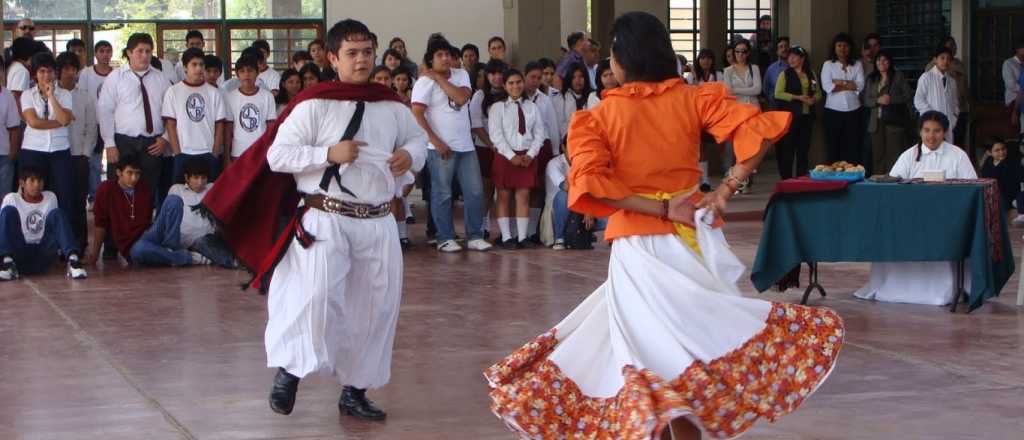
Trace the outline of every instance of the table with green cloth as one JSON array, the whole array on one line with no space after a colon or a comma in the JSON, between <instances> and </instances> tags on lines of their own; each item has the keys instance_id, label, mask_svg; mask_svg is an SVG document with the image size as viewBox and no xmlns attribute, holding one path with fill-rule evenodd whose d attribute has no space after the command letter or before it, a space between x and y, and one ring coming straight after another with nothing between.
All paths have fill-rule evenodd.
<instances>
[{"instance_id":1,"label":"table with green cloth","mask_svg":"<svg viewBox=\"0 0 1024 440\"><path fill-rule=\"evenodd\" d=\"M754 287L763 293L802 263L837 262L968 261L970 269L971 290L967 294L970 312L980 307L986 299L996 296L1013 273L1014 265L1009 234L995 183L989 179L975 181L935 183L885 183L859 182L839 191L775 194L765 211L763 230L751 276ZM954 300L954 306L960 299L959 293Z\"/></svg>"}]
</instances>

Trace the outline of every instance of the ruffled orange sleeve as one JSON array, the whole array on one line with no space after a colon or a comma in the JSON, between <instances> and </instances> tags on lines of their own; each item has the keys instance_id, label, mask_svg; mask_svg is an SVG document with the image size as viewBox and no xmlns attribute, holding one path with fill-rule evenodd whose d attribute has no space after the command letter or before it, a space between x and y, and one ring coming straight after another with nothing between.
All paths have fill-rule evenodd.
<instances>
[{"instance_id":1,"label":"ruffled orange sleeve","mask_svg":"<svg viewBox=\"0 0 1024 440\"><path fill-rule=\"evenodd\" d=\"M704 83L699 88L697 107L704 129L720 143L732 140L737 162L742 162L756 155L762 147L763 141L775 142L788 131L792 118L789 112L762 112L756 106L738 102L728 92L723 83Z\"/></svg>"},{"instance_id":2,"label":"ruffled orange sleeve","mask_svg":"<svg viewBox=\"0 0 1024 440\"><path fill-rule=\"evenodd\" d=\"M588 110L576 111L572 118L569 129L567 147L570 160L570 171L568 176L569 192L568 207L575 212L593 215L597 217L608 217L618 209L602 203L597 199L602 198L616 200L624 199L634 193L629 187L616 178L611 167L612 157L606 135L598 122Z\"/></svg>"}]
</instances>

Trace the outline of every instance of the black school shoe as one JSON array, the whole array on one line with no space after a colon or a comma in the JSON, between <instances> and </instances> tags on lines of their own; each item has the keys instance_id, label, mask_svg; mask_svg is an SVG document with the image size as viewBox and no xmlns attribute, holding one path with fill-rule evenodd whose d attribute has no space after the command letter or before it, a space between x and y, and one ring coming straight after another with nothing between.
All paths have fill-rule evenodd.
<instances>
[{"instance_id":1,"label":"black school shoe","mask_svg":"<svg viewBox=\"0 0 1024 440\"><path fill-rule=\"evenodd\" d=\"M300 378L290 374L282 368L279 368L277 374L274 379L272 389L269 398L270 407L274 412L285 415L289 415L292 411L295 403L297 390Z\"/></svg>"},{"instance_id":2,"label":"black school shoe","mask_svg":"<svg viewBox=\"0 0 1024 440\"><path fill-rule=\"evenodd\" d=\"M504 240L501 244L502 248L505 250L514 250L519 249L519 245L515 239L507 239L509 240Z\"/></svg>"},{"instance_id":3,"label":"black school shoe","mask_svg":"<svg viewBox=\"0 0 1024 440\"><path fill-rule=\"evenodd\" d=\"M357 388L350 386L345 386L338 403L339 410L343 415L347 415L366 420L384 420L388 414L382 410L372 401L366 398L366 390Z\"/></svg>"}]
</instances>

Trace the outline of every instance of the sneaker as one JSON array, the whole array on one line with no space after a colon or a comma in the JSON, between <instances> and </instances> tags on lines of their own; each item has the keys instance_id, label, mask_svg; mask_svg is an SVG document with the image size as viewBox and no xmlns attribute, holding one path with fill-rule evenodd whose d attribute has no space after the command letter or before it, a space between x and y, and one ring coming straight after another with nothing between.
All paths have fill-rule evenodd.
<instances>
[{"instance_id":1,"label":"sneaker","mask_svg":"<svg viewBox=\"0 0 1024 440\"><path fill-rule=\"evenodd\" d=\"M77 255L72 254L68 259L67 277L75 280L86 279L88 276L87 272L82 265Z\"/></svg>"},{"instance_id":2,"label":"sneaker","mask_svg":"<svg viewBox=\"0 0 1024 440\"><path fill-rule=\"evenodd\" d=\"M509 239L502 242L502 248L506 250L515 250L519 248L518 243L513 239Z\"/></svg>"},{"instance_id":3,"label":"sneaker","mask_svg":"<svg viewBox=\"0 0 1024 440\"><path fill-rule=\"evenodd\" d=\"M10 281L18 279L19 275L13 258L9 257L5 257L0 265L0 281Z\"/></svg>"},{"instance_id":4,"label":"sneaker","mask_svg":"<svg viewBox=\"0 0 1024 440\"><path fill-rule=\"evenodd\" d=\"M1012 222L1013 224L1018 226L1024 224L1024 214L1019 214Z\"/></svg>"},{"instance_id":5,"label":"sneaker","mask_svg":"<svg viewBox=\"0 0 1024 440\"><path fill-rule=\"evenodd\" d=\"M412 246L412 245L411 241L407 238L401 238L400 241L400 245L403 250L409 250Z\"/></svg>"},{"instance_id":6,"label":"sneaker","mask_svg":"<svg viewBox=\"0 0 1024 440\"><path fill-rule=\"evenodd\" d=\"M213 262L208 258L200 253L195 251L189 251L192 259L192 265L209 265Z\"/></svg>"},{"instance_id":7,"label":"sneaker","mask_svg":"<svg viewBox=\"0 0 1024 440\"><path fill-rule=\"evenodd\" d=\"M437 248L438 251L448 253L459 252L464 249L454 240L446 240L438 245Z\"/></svg>"},{"instance_id":8,"label":"sneaker","mask_svg":"<svg viewBox=\"0 0 1024 440\"><path fill-rule=\"evenodd\" d=\"M560 239L556 240L552 247L552 249L558 251L565 250L566 248L563 239Z\"/></svg>"},{"instance_id":9,"label":"sneaker","mask_svg":"<svg viewBox=\"0 0 1024 440\"><path fill-rule=\"evenodd\" d=\"M478 251L488 251L493 247L490 243L483 239L471 239L467 244L467 248L471 250Z\"/></svg>"}]
</instances>

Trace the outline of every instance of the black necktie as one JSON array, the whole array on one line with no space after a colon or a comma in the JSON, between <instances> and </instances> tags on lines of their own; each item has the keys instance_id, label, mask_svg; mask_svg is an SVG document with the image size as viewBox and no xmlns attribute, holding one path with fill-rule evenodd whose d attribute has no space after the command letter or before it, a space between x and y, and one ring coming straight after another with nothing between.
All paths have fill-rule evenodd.
<instances>
[{"instance_id":1,"label":"black necktie","mask_svg":"<svg viewBox=\"0 0 1024 440\"><path fill-rule=\"evenodd\" d=\"M518 131L520 135L524 135L526 133L526 129L525 116L520 102L516 102L518 113Z\"/></svg>"},{"instance_id":2,"label":"black necktie","mask_svg":"<svg viewBox=\"0 0 1024 440\"><path fill-rule=\"evenodd\" d=\"M947 77L943 76L942 81L943 87L946 88L947 84Z\"/></svg>"},{"instance_id":3,"label":"black necktie","mask_svg":"<svg viewBox=\"0 0 1024 440\"><path fill-rule=\"evenodd\" d=\"M144 78L152 71L148 69L146 73L140 76L136 74L140 82L140 89L142 97L144 113L146 125L146 130L147 134L152 134L154 129L153 125L152 114L148 93L144 83Z\"/></svg>"}]
</instances>

